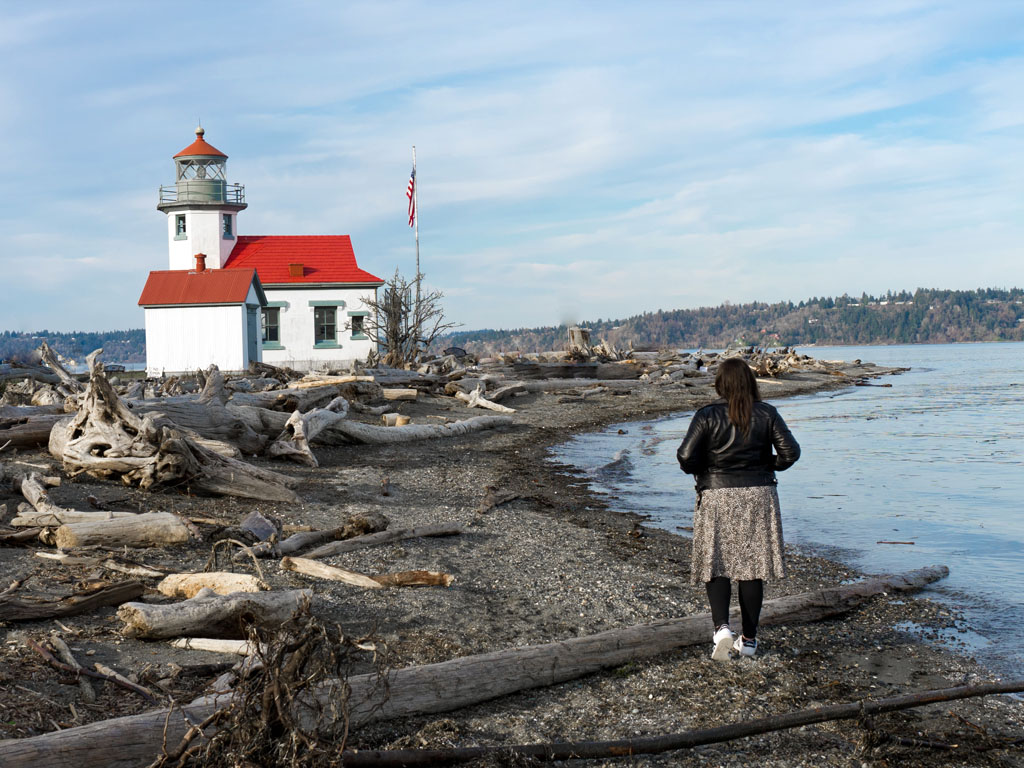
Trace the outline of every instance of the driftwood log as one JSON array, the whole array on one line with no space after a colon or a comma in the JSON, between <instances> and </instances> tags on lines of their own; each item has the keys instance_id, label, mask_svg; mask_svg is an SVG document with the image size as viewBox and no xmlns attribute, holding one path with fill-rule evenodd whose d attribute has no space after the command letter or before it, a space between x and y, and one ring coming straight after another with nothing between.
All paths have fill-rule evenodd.
<instances>
[{"instance_id":1,"label":"driftwood log","mask_svg":"<svg viewBox=\"0 0 1024 768\"><path fill-rule=\"evenodd\" d=\"M60 383L60 378L49 369L43 366L14 363L5 363L0 365L0 382L16 379L32 379L39 382L56 385Z\"/></svg>"},{"instance_id":2,"label":"driftwood log","mask_svg":"<svg viewBox=\"0 0 1024 768\"><path fill-rule=\"evenodd\" d=\"M137 581L125 581L82 595L74 595L56 600L38 600L16 598L10 595L0 595L0 621L26 621L66 617L86 613L102 606L117 605L136 599L144 593L144 585Z\"/></svg>"},{"instance_id":3,"label":"driftwood log","mask_svg":"<svg viewBox=\"0 0 1024 768\"><path fill-rule=\"evenodd\" d=\"M84 388L81 382L79 381L68 372L59 361L55 353L44 340L41 345L39 351L43 362L57 375L65 389L70 393L74 394L82 392Z\"/></svg>"},{"instance_id":4,"label":"driftwood log","mask_svg":"<svg viewBox=\"0 0 1024 768\"><path fill-rule=\"evenodd\" d=\"M7 443L15 447L22 447L46 445L53 426L67 416L60 406L0 406L0 445Z\"/></svg>"},{"instance_id":5,"label":"driftwood log","mask_svg":"<svg viewBox=\"0 0 1024 768\"><path fill-rule=\"evenodd\" d=\"M113 549L124 546L137 547L173 545L188 542L191 536L189 528L174 513L152 512L98 521L66 523L57 528L55 535L55 545L62 549L91 546L100 546Z\"/></svg>"},{"instance_id":6,"label":"driftwood log","mask_svg":"<svg viewBox=\"0 0 1024 768\"><path fill-rule=\"evenodd\" d=\"M208 589L203 589L190 599L175 604L155 605L134 602L122 604L117 613L125 624L122 631L126 636L149 640L164 639L186 636L197 636L233 639L244 639L246 623L255 623L267 627L279 626L291 618L295 612L308 603L312 596L310 590L297 590L251 593L238 592L221 596Z\"/></svg>"},{"instance_id":7,"label":"driftwood log","mask_svg":"<svg viewBox=\"0 0 1024 768\"><path fill-rule=\"evenodd\" d=\"M369 511L351 515L342 526L328 530L298 532L278 543L265 541L235 553L232 559L236 562L242 561L252 554L258 557L267 557L291 555L309 547L326 542L347 540L383 531L388 528L389 522L384 515L374 511Z\"/></svg>"},{"instance_id":8,"label":"driftwood log","mask_svg":"<svg viewBox=\"0 0 1024 768\"><path fill-rule=\"evenodd\" d=\"M284 557L280 564L282 569L317 578L343 582L355 586L373 589L387 587L412 586L450 586L454 579L450 574L423 570L406 571L386 574L367 575L327 565L311 559Z\"/></svg>"},{"instance_id":9,"label":"driftwood log","mask_svg":"<svg viewBox=\"0 0 1024 768\"><path fill-rule=\"evenodd\" d=\"M121 400L106 379L97 351L88 356L90 379L79 412L54 426L50 436L49 447L51 454L62 460L65 470L73 474L85 472L97 477L119 476L125 484L138 484L143 490L156 486L176 486L195 491L275 501L295 502L299 498L291 489L298 481L216 453L190 439L165 423L159 424L152 413L141 418Z\"/></svg>"},{"instance_id":10,"label":"driftwood log","mask_svg":"<svg viewBox=\"0 0 1024 768\"><path fill-rule=\"evenodd\" d=\"M417 768L479 761L485 764L492 760L501 760L515 765L517 761L561 761L587 759L611 759L644 754L659 754L825 722L866 717L937 703L990 695L1024 692L1024 678L1000 682L967 685L807 709L710 728L673 734L606 741L597 741L442 749L411 749L347 751L341 754L343 768ZM955 745L913 739L908 745L947 748Z\"/></svg>"},{"instance_id":11,"label":"driftwood log","mask_svg":"<svg viewBox=\"0 0 1024 768\"><path fill-rule=\"evenodd\" d=\"M455 659L441 663L390 671L385 687L375 673L350 677L347 682L351 689L349 721L318 724L323 731L356 726L371 721L425 713L448 711L517 691L562 682L638 658L652 657L681 647L707 643L708 614L603 632L597 635ZM158 710L22 739L0 741L0 762L7 768L34 768L39 765L57 768L128 768L151 761L163 743L178 743L188 727L183 715L198 723L230 703L230 694L201 698L179 711ZM914 591L948 574L948 569L938 566L896 575L877 577L853 584L785 597L765 603L762 624L806 622L832 617L854 609L874 595L889 591ZM340 683L318 686L317 699L334 699L345 694Z\"/></svg>"},{"instance_id":12,"label":"driftwood log","mask_svg":"<svg viewBox=\"0 0 1024 768\"><path fill-rule=\"evenodd\" d=\"M327 543L307 553L305 557L309 559L321 558L365 548L413 538L457 535L463 532L460 526L452 524L432 524L419 527L402 529L383 530Z\"/></svg>"},{"instance_id":13,"label":"driftwood log","mask_svg":"<svg viewBox=\"0 0 1024 768\"><path fill-rule=\"evenodd\" d=\"M478 416L450 424L436 425L408 425L398 429L364 424L346 420L336 422L318 435L318 442L326 444L385 444L459 436L487 429L514 425L515 421L507 416Z\"/></svg>"},{"instance_id":14,"label":"driftwood log","mask_svg":"<svg viewBox=\"0 0 1024 768\"><path fill-rule=\"evenodd\" d=\"M470 407L479 407L503 413L515 413L515 409L500 404L484 398L480 387L467 394L460 391L455 393L456 398L466 403Z\"/></svg>"},{"instance_id":15,"label":"driftwood log","mask_svg":"<svg viewBox=\"0 0 1024 768\"><path fill-rule=\"evenodd\" d=\"M198 396L185 396L135 401L131 403L132 409L136 414L152 414L157 424L161 424L161 417L170 421L172 425L198 434L205 438L233 444L246 454L255 455L262 453L266 443L266 437L251 428L245 420L239 418L225 407L229 397L224 388L224 377L215 365L207 371L205 385Z\"/></svg>"},{"instance_id":16,"label":"driftwood log","mask_svg":"<svg viewBox=\"0 0 1024 768\"><path fill-rule=\"evenodd\" d=\"M160 593L173 597L193 598L203 589L208 589L219 595L225 595L237 592L254 593L271 589L269 585L252 575L229 572L199 572L195 573L180 573L167 575L156 587Z\"/></svg>"}]
</instances>

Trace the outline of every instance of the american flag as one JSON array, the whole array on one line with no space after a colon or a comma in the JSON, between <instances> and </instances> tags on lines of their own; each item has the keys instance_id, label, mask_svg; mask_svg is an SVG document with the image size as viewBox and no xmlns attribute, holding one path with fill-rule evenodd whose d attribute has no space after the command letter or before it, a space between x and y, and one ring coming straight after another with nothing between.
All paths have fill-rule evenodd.
<instances>
[{"instance_id":1,"label":"american flag","mask_svg":"<svg viewBox=\"0 0 1024 768\"><path fill-rule=\"evenodd\" d=\"M406 195L408 199L408 223L410 227L414 226L416 218L415 201L415 177L416 173L415 166L412 170L409 181L407 186Z\"/></svg>"}]
</instances>

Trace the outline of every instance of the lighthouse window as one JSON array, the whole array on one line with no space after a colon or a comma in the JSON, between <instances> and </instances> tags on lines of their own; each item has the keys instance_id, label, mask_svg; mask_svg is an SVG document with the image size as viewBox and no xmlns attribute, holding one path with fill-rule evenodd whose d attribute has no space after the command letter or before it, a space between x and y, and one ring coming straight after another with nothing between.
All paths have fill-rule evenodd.
<instances>
[{"instance_id":1,"label":"lighthouse window","mask_svg":"<svg viewBox=\"0 0 1024 768\"><path fill-rule=\"evenodd\" d=\"M265 307L262 312L262 340L264 344L268 343L280 343L280 309L277 307Z\"/></svg>"},{"instance_id":2,"label":"lighthouse window","mask_svg":"<svg viewBox=\"0 0 1024 768\"><path fill-rule=\"evenodd\" d=\"M336 317L337 311L336 307L314 307L315 342L316 344L336 342Z\"/></svg>"},{"instance_id":3,"label":"lighthouse window","mask_svg":"<svg viewBox=\"0 0 1024 768\"><path fill-rule=\"evenodd\" d=\"M186 230L186 217L183 213L176 216L175 233L175 239L186 239L187 235Z\"/></svg>"},{"instance_id":4,"label":"lighthouse window","mask_svg":"<svg viewBox=\"0 0 1024 768\"><path fill-rule=\"evenodd\" d=\"M232 218L230 214L223 214L222 217L223 237L226 239L233 239L233 235Z\"/></svg>"}]
</instances>

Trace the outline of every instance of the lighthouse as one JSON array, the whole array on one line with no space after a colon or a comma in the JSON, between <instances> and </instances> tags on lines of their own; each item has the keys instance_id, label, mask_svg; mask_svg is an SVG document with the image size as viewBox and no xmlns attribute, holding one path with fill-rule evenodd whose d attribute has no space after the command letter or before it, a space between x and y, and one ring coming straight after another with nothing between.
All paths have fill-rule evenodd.
<instances>
[{"instance_id":1,"label":"lighthouse","mask_svg":"<svg viewBox=\"0 0 1024 768\"><path fill-rule=\"evenodd\" d=\"M196 140L174 156L175 184L160 187L157 209L167 216L169 269L151 272L139 300L146 317L147 370L153 375L190 371L216 364L223 371L243 371L253 362L265 362L300 370L330 370L369 356L376 347L369 321L381 279L358 266L349 235L240 235L237 214L246 208L244 186L227 182L226 155L207 142L202 126L195 130Z\"/></svg>"},{"instance_id":2,"label":"lighthouse","mask_svg":"<svg viewBox=\"0 0 1024 768\"><path fill-rule=\"evenodd\" d=\"M169 270L186 270L194 267L194 254L205 254L207 268L219 269L224 267L236 243L237 214L247 207L244 198L244 187L240 184L228 184L226 173L227 155L206 142L204 130L201 125L195 129L196 140L173 157L175 168L175 184L161 187L158 209L167 215Z\"/></svg>"}]
</instances>

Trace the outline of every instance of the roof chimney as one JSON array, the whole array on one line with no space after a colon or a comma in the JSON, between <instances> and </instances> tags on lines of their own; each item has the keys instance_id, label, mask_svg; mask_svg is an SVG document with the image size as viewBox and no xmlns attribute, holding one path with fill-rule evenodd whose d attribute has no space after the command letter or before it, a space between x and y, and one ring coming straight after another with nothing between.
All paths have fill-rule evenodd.
<instances>
[{"instance_id":1,"label":"roof chimney","mask_svg":"<svg viewBox=\"0 0 1024 768\"><path fill-rule=\"evenodd\" d=\"M304 264L300 263L290 263L289 266L289 276L294 277L302 277L304 274Z\"/></svg>"},{"instance_id":2,"label":"roof chimney","mask_svg":"<svg viewBox=\"0 0 1024 768\"><path fill-rule=\"evenodd\" d=\"M206 271L206 255L202 253L197 253L195 256L195 272L200 273Z\"/></svg>"}]
</instances>

